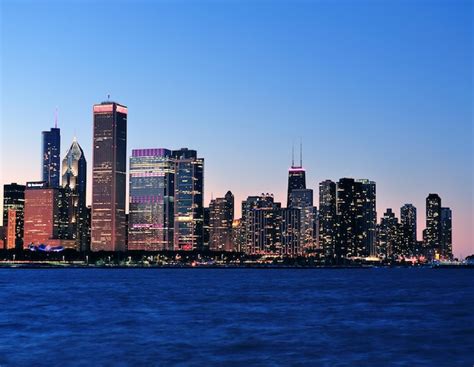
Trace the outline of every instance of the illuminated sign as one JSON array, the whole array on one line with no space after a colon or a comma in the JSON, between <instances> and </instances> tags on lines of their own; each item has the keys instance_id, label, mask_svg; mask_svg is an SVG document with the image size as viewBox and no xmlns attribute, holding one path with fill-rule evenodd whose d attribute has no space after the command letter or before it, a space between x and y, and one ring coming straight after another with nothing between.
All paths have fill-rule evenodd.
<instances>
[{"instance_id":1,"label":"illuminated sign","mask_svg":"<svg viewBox=\"0 0 474 367\"><path fill-rule=\"evenodd\" d=\"M117 105L116 110L116 111L121 113L126 114L128 113L128 111L127 107L125 107Z\"/></svg>"},{"instance_id":2,"label":"illuminated sign","mask_svg":"<svg viewBox=\"0 0 474 367\"><path fill-rule=\"evenodd\" d=\"M41 182L27 182L27 188L47 188L47 182L43 181L39 181Z\"/></svg>"},{"instance_id":3,"label":"illuminated sign","mask_svg":"<svg viewBox=\"0 0 474 367\"><path fill-rule=\"evenodd\" d=\"M94 113L104 113L113 112L113 104L109 104L107 105L94 105L93 110Z\"/></svg>"}]
</instances>

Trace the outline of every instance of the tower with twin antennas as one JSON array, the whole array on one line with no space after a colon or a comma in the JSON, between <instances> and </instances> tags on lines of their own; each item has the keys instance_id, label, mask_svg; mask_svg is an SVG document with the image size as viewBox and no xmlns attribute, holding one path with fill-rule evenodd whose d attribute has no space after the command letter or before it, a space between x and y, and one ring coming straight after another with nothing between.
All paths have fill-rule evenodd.
<instances>
[{"instance_id":1,"label":"tower with twin antennas","mask_svg":"<svg viewBox=\"0 0 474 367\"><path fill-rule=\"evenodd\" d=\"M290 206L290 195L293 190L302 189L306 189L306 183L305 170L302 165L302 142L300 142L300 154L299 165L295 165L294 148L294 144L292 147L292 163L290 169L289 167L288 180L287 205L287 207Z\"/></svg>"},{"instance_id":2,"label":"tower with twin antennas","mask_svg":"<svg viewBox=\"0 0 474 367\"><path fill-rule=\"evenodd\" d=\"M42 131L42 181L47 182L49 187L56 188L60 186L60 179L61 175L60 168L60 130L58 127L58 112L56 107L55 116L54 128L51 128L50 131Z\"/></svg>"}]
</instances>

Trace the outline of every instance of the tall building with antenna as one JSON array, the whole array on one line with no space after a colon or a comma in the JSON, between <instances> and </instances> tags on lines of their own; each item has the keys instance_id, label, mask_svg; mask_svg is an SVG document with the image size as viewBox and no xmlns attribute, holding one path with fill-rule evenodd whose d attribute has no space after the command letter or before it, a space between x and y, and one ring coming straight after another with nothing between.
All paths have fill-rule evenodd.
<instances>
[{"instance_id":1,"label":"tall building with antenna","mask_svg":"<svg viewBox=\"0 0 474 367\"><path fill-rule=\"evenodd\" d=\"M287 203L287 207L291 207L291 199L290 195L292 191L297 189L301 190L302 189L306 189L306 183L305 170L302 165L302 143L300 143L300 158L299 165L295 165L294 154L294 146L292 149L292 164L289 170L288 175L288 182Z\"/></svg>"},{"instance_id":2,"label":"tall building with antenna","mask_svg":"<svg viewBox=\"0 0 474 367\"><path fill-rule=\"evenodd\" d=\"M60 178L61 174L60 169L60 130L57 126L57 112L56 110L55 123L55 127L50 129L50 131L42 131L42 180L48 183L50 187L60 187Z\"/></svg>"},{"instance_id":3,"label":"tall building with antenna","mask_svg":"<svg viewBox=\"0 0 474 367\"><path fill-rule=\"evenodd\" d=\"M107 101L93 106L93 161L91 227L91 251L126 251L126 220L125 209L126 187L126 169L127 159L126 154L127 132L127 107L111 101Z\"/></svg>"}]
</instances>

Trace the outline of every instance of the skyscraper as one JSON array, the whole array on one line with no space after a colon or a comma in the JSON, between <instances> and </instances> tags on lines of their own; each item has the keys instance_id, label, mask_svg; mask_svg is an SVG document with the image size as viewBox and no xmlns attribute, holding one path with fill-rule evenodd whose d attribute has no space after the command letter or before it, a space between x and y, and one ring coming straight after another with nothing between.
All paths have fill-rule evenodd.
<instances>
[{"instance_id":1,"label":"skyscraper","mask_svg":"<svg viewBox=\"0 0 474 367\"><path fill-rule=\"evenodd\" d=\"M216 251L233 251L232 238L232 225L234 217L234 196L229 190L224 197L211 200L209 207L209 213L210 234L209 249Z\"/></svg>"},{"instance_id":2,"label":"skyscraper","mask_svg":"<svg viewBox=\"0 0 474 367\"><path fill-rule=\"evenodd\" d=\"M245 211L245 217L243 213L243 219L245 218L245 234L246 238L245 251L249 254L279 254L281 250L281 231L280 227L281 215L281 204L275 202L272 194L262 194L259 196L251 196L241 205Z\"/></svg>"},{"instance_id":3,"label":"skyscraper","mask_svg":"<svg viewBox=\"0 0 474 367\"><path fill-rule=\"evenodd\" d=\"M93 161L91 231L91 251L126 251L126 227L125 208L126 186L126 155L127 133L127 107L114 102L105 102L93 106L94 123L93 121Z\"/></svg>"},{"instance_id":4,"label":"skyscraper","mask_svg":"<svg viewBox=\"0 0 474 367\"><path fill-rule=\"evenodd\" d=\"M335 257L336 229L336 183L330 180L324 180L319 185L319 242L324 254L325 262L332 263L335 261Z\"/></svg>"},{"instance_id":5,"label":"skyscraper","mask_svg":"<svg viewBox=\"0 0 474 367\"><path fill-rule=\"evenodd\" d=\"M60 175L61 177L60 168L60 130L55 124L55 127L50 129L50 131L42 131L42 180L48 183L49 187L60 187Z\"/></svg>"},{"instance_id":6,"label":"skyscraper","mask_svg":"<svg viewBox=\"0 0 474 367\"><path fill-rule=\"evenodd\" d=\"M303 254L303 250L301 237L302 233L301 228L301 219L302 221L301 209L293 207L283 208L280 211L280 217L279 219L280 225L278 229L281 242L281 249L280 254L286 256L295 257Z\"/></svg>"},{"instance_id":7,"label":"skyscraper","mask_svg":"<svg viewBox=\"0 0 474 367\"><path fill-rule=\"evenodd\" d=\"M174 205L174 195L175 163L170 150L164 149L134 149L130 161L130 179L128 245L128 250L141 250L156 251L173 249Z\"/></svg>"},{"instance_id":8,"label":"skyscraper","mask_svg":"<svg viewBox=\"0 0 474 367\"><path fill-rule=\"evenodd\" d=\"M384 259L391 259L395 258L401 254L398 246L400 237L400 229L399 225L398 220L395 215L391 208L388 208L381 219L380 223L378 227L377 236L377 250L378 256Z\"/></svg>"},{"instance_id":9,"label":"skyscraper","mask_svg":"<svg viewBox=\"0 0 474 367\"><path fill-rule=\"evenodd\" d=\"M301 232L299 237L300 245L299 249L303 252L315 249L316 243L315 223L317 220L317 212L313 205L313 189L294 189L290 194L290 204L289 208L299 209L301 217L299 222Z\"/></svg>"},{"instance_id":10,"label":"skyscraper","mask_svg":"<svg viewBox=\"0 0 474 367\"><path fill-rule=\"evenodd\" d=\"M357 246L361 248L360 256L375 255L376 251L375 249L377 216L376 209L376 182L365 179L359 179L355 181L356 197L357 222L358 231L356 239L361 245Z\"/></svg>"},{"instance_id":11,"label":"skyscraper","mask_svg":"<svg viewBox=\"0 0 474 367\"><path fill-rule=\"evenodd\" d=\"M7 234L5 244L5 248L8 249L20 248L23 246L24 224L24 212L25 190L25 186L14 183L9 184L5 184L4 187L3 212L3 225Z\"/></svg>"},{"instance_id":12,"label":"skyscraper","mask_svg":"<svg viewBox=\"0 0 474 367\"><path fill-rule=\"evenodd\" d=\"M430 253L431 252L440 254L442 253L441 244L441 199L438 194L430 193L426 199L426 220L425 245Z\"/></svg>"},{"instance_id":13,"label":"skyscraper","mask_svg":"<svg viewBox=\"0 0 474 367\"><path fill-rule=\"evenodd\" d=\"M299 165L295 165L294 158L294 149L292 152L292 164L289 170L288 175L288 182L287 203L287 207L291 207L290 196L291 192L296 189L306 189L305 170L302 165L302 147L300 144L300 161Z\"/></svg>"},{"instance_id":14,"label":"skyscraper","mask_svg":"<svg viewBox=\"0 0 474 367\"><path fill-rule=\"evenodd\" d=\"M172 156L176 160L175 177L174 232L174 250L191 250L203 248L203 220L204 212L203 208L204 178L204 158L197 158L197 152L183 147L182 149L173 151Z\"/></svg>"},{"instance_id":15,"label":"skyscraper","mask_svg":"<svg viewBox=\"0 0 474 367\"><path fill-rule=\"evenodd\" d=\"M400 246L401 252L403 256L411 256L416 255L417 243L417 211L415 207L411 204L406 204L401 207L400 212L400 236L401 236L400 240L401 242Z\"/></svg>"},{"instance_id":16,"label":"skyscraper","mask_svg":"<svg viewBox=\"0 0 474 367\"><path fill-rule=\"evenodd\" d=\"M453 254L452 253L452 213L451 209L447 207L443 207L441 210L441 253L440 255L444 258L452 258Z\"/></svg>"},{"instance_id":17,"label":"skyscraper","mask_svg":"<svg viewBox=\"0 0 474 367\"><path fill-rule=\"evenodd\" d=\"M68 206L68 220L72 236L76 242L78 250L85 251L89 250L87 210L86 203L86 187L87 165L84 153L75 137L62 163L62 185L65 190L66 199Z\"/></svg>"}]
</instances>

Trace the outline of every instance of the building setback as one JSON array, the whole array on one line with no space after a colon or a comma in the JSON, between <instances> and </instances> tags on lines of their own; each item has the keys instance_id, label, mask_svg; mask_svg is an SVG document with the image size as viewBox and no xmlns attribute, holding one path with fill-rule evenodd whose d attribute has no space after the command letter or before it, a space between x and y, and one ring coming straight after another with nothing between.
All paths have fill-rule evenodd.
<instances>
[{"instance_id":1,"label":"building setback","mask_svg":"<svg viewBox=\"0 0 474 367\"><path fill-rule=\"evenodd\" d=\"M126 251L126 225L125 208L126 186L126 170L127 116L128 112L127 107L114 102L104 102L93 106L93 159L91 231L91 251Z\"/></svg>"}]
</instances>

